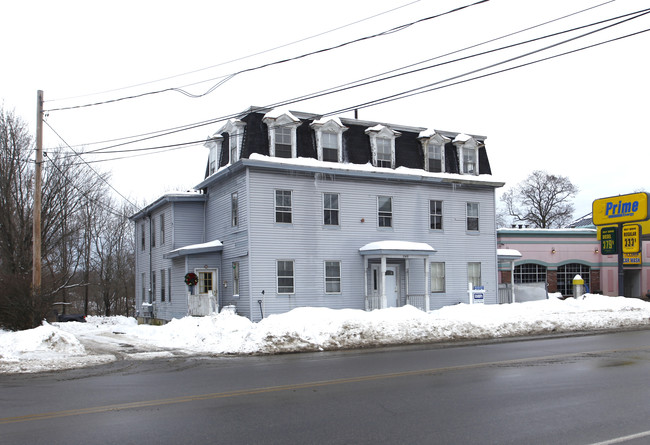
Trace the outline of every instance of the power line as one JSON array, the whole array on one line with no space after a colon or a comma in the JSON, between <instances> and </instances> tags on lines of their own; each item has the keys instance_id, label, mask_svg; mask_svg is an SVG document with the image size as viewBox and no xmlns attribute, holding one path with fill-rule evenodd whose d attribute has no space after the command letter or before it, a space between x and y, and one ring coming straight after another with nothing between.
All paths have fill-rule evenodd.
<instances>
[{"instance_id":1,"label":"power line","mask_svg":"<svg viewBox=\"0 0 650 445\"><path fill-rule=\"evenodd\" d=\"M138 207L116 189L100 174L87 163L84 160L84 162L88 167L94 173L107 185L128 203L135 208ZM69 145L56 130L55 131L47 121L43 120L43 121L56 135L64 144L78 156L83 160L75 150L71 147Z\"/></svg>"},{"instance_id":2,"label":"power line","mask_svg":"<svg viewBox=\"0 0 650 445\"><path fill-rule=\"evenodd\" d=\"M85 198L90 202L92 202L101 207L113 215L122 218L124 215L120 213L116 210L109 206L105 203L95 198L91 198L87 193L79 188L75 182L70 180L59 166L57 166L53 159L45 155L49 159L50 163L61 175L63 179L67 182Z\"/></svg>"},{"instance_id":3,"label":"power line","mask_svg":"<svg viewBox=\"0 0 650 445\"><path fill-rule=\"evenodd\" d=\"M324 116L333 115L351 111L357 109L365 108L382 104L433 91L488 77L528 66L578 52L589 49L609 43L649 32L650 28L646 29L593 44L540 59L504 69L444 85L418 91L425 86L410 90L365 103L356 105L324 114ZM440 82L428 85L431 86L440 83ZM480 71L476 69L474 72Z\"/></svg>"},{"instance_id":4,"label":"power line","mask_svg":"<svg viewBox=\"0 0 650 445\"><path fill-rule=\"evenodd\" d=\"M52 99L45 102L53 102L86 97L129 89L159 82L192 74L247 59L283 48L334 32L372 19L398 10L412 5L422 0L415 0L410 2L365 18L360 19L338 27L322 32L297 40L251 54L233 59L206 67L154 80L128 86L88 94L56 99ZM213 78L208 80L182 86L182 88L200 83L204 83L208 81L217 80Z\"/></svg>"},{"instance_id":5,"label":"power line","mask_svg":"<svg viewBox=\"0 0 650 445\"><path fill-rule=\"evenodd\" d=\"M202 94L197 95L189 93L181 88L166 88L161 90L149 92L98 102L66 107L54 108L46 110L44 112L62 111L66 110L84 108L112 103L173 91L178 92L192 98L200 98L210 93L223 84L237 75L262 69L272 66L302 59L310 56L327 52L364 41L398 32L420 23L445 16L483 3L489 2L491 0L478 0L476 2L455 8L448 11L430 16L408 23L371 35L349 41L333 46L317 50L300 55L241 70L227 76L215 85Z\"/></svg>"},{"instance_id":6,"label":"power line","mask_svg":"<svg viewBox=\"0 0 650 445\"><path fill-rule=\"evenodd\" d=\"M267 105L267 107L272 107L285 105L343 91L415 72L416 70L372 81L370 80L451 55L461 52L515 35L603 6L615 0L612 0L584 9L535 25L460 49L385 72L305 95ZM223 116L208 120L143 134L84 144L86 146L121 141L136 138L143 138L101 148L93 151L100 151L171 134L215 123L224 120L235 117L240 113L234 113L229 115ZM443 64L446 64L482 55L549 37L573 31L641 12L637 11L601 21L549 35L507 46L453 60ZM422 68L418 70L433 68L442 64Z\"/></svg>"},{"instance_id":7,"label":"power line","mask_svg":"<svg viewBox=\"0 0 650 445\"><path fill-rule=\"evenodd\" d=\"M461 80L451 83L446 83L457 79L520 59L590 35L610 28L645 15L650 14L650 9L638 15L584 34L514 57L486 66L442 80L398 93L322 114L318 116L329 116L390 102L437 90L502 73L577 52L640 34L649 31L649 29L611 39L608 40L530 62L467 79ZM168 147L166 146L159 146L142 149L134 149L133 151L153 150L154 149ZM206 141L198 141L188 142L187 144L197 143ZM289 103L285 103L281 105L286 105Z\"/></svg>"}]
</instances>

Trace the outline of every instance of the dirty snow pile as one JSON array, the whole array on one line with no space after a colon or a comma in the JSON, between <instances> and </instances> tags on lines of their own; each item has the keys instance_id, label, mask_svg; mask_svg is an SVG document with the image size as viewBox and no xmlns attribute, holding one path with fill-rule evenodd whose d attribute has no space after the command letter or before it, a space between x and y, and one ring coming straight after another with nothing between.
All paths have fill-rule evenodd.
<instances>
[{"instance_id":1,"label":"dirty snow pile","mask_svg":"<svg viewBox=\"0 0 650 445\"><path fill-rule=\"evenodd\" d=\"M272 315L257 323L229 312L203 317L188 317L174 320L163 326L138 325L135 319L124 317L87 317L88 323L46 323L35 329L17 332L0 331L0 372L35 372L88 366L123 359L143 359L192 355L246 354L268 354L288 352L315 351L462 340L512 337L564 332L650 326L650 303L636 299L588 294L579 298L562 300L553 295L549 300L502 305L460 304L425 313L410 306L368 312L350 309L298 308L284 314Z\"/></svg>"}]
</instances>

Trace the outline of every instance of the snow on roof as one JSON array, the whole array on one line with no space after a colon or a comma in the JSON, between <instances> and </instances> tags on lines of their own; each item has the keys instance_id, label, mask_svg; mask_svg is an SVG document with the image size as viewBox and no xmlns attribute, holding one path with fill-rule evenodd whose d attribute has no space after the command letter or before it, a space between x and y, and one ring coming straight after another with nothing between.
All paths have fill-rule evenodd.
<instances>
[{"instance_id":1,"label":"snow on roof","mask_svg":"<svg viewBox=\"0 0 650 445\"><path fill-rule=\"evenodd\" d=\"M209 242L191 245L176 249L169 252L162 256L167 259L182 256L201 253L218 251L223 248L223 244L218 240L214 240Z\"/></svg>"},{"instance_id":2,"label":"snow on roof","mask_svg":"<svg viewBox=\"0 0 650 445\"><path fill-rule=\"evenodd\" d=\"M512 249L497 249L497 256L499 259L504 258L502 259L509 258L518 258L522 257L522 255L518 250Z\"/></svg>"},{"instance_id":3,"label":"snow on roof","mask_svg":"<svg viewBox=\"0 0 650 445\"><path fill-rule=\"evenodd\" d=\"M330 170L335 170L353 172L365 172L382 173L388 175L405 175L412 176L416 179L421 178L437 178L451 182L462 182L466 181L474 183L483 182L487 185L493 185L502 186L504 182L495 180L492 175L482 174L478 176L470 175L463 175L455 173L440 173L428 172L421 169L410 168L401 166L394 169L390 169L373 166L370 162L364 164L342 163L325 162L312 158L283 158L273 157L254 153L249 156L249 160L261 161L278 164L308 167L324 167Z\"/></svg>"},{"instance_id":4,"label":"snow on roof","mask_svg":"<svg viewBox=\"0 0 650 445\"><path fill-rule=\"evenodd\" d=\"M471 136L468 135L463 133L459 133L454 139L453 142L467 142L470 138L471 140Z\"/></svg>"},{"instance_id":5,"label":"snow on roof","mask_svg":"<svg viewBox=\"0 0 650 445\"><path fill-rule=\"evenodd\" d=\"M295 122L299 122L300 121L288 108L284 107L279 107L273 109L265 114L263 118L266 119L276 119L281 116L285 115Z\"/></svg>"},{"instance_id":6,"label":"snow on roof","mask_svg":"<svg viewBox=\"0 0 650 445\"><path fill-rule=\"evenodd\" d=\"M319 125L323 125L329 122L329 121L333 121L334 122L341 127L343 127L344 126L341 121L339 117L324 117L326 118L322 118L314 120L313 124Z\"/></svg>"},{"instance_id":7,"label":"snow on roof","mask_svg":"<svg viewBox=\"0 0 650 445\"><path fill-rule=\"evenodd\" d=\"M372 242L363 246L358 250L361 252L371 252L378 251L376 252L398 251L421 252L427 252L434 253L435 249L426 243L392 240L385 240L383 241Z\"/></svg>"}]
</instances>

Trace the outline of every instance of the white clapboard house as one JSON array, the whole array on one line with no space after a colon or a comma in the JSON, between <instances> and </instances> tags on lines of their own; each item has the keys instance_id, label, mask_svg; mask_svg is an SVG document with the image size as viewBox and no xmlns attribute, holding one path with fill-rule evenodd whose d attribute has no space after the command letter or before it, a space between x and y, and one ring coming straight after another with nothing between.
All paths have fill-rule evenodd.
<instances>
[{"instance_id":1,"label":"white clapboard house","mask_svg":"<svg viewBox=\"0 0 650 445\"><path fill-rule=\"evenodd\" d=\"M277 109L252 108L225 123L206 143L208 159L204 180L191 192L166 194L131 217L136 231L136 302L141 322L162 322L189 315L204 315L225 308L254 320L304 306L371 310L408 304L426 310L468 301L468 287L483 289L484 303L497 303L497 264L494 191L504 183L493 179L483 136L416 127L317 115ZM185 277L193 273L198 280L196 286L186 286Z\"/></svg>"}]
</instances>

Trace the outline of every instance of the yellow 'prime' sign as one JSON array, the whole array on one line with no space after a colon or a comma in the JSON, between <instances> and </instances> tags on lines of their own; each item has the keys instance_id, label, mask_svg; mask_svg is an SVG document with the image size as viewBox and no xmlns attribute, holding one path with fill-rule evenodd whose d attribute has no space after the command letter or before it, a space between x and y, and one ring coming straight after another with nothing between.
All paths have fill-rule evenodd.
<instances>
[{"instance_id":1,"label":"yellow 'prime' sign","mask_svg":"<svg viewBox=\"0 0 650 445\"><path fill-rule=\"evenodd\" d=\"M594 200L592 206L592 213L593 223L598 226L603 225L640 221L644 221L648 219L648 193L635 193Z\"/></svg>"}]
</instances>

